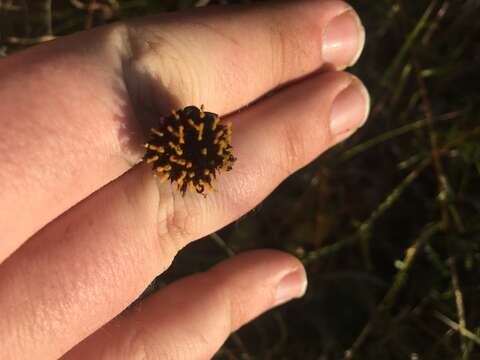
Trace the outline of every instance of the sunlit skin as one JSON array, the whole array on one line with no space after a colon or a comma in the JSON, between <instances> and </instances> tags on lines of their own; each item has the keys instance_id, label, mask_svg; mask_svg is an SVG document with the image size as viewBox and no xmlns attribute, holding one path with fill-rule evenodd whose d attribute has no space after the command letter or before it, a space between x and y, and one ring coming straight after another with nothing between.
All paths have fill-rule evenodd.
<instances>
[{"instance_id":1,"label":"sunlit skin","mask_svg":"<svg viewBox=\"0 0 480 360\"><path fill-rule=\"evenodd\" d=\"M217 230L239 218L263 200L285 178L355 132L367 119L369 104L367 91L357 78L342 70L356 62L364 43L364 32L356 13L344 2L311 0L260 5L215 7L118 23L55 40L0 59L0 359L139 359L210 359L232 331L271 308L303 295L306 289L305 269L297 259L280 251L260 250L237 255L207 271L171 284L140 304L117 316L140 295L153 278L168 268L177 252L187 244ZM152 146L148 141L152 127L159 134L171 130L155 127L158 117L191 104L202 104L233 124L232 145L236 159L233 169L218 176L213 190L205 197L189 191L184 196L176 190L178 184L193 184L189 179L204 175L202 187L212 172L190 175L187 159L175 185L167 180L172 163L150 170L156 159L142 161L147 146L160 157L168 145L176 152L172 161L181 162L181 129L172 129L178 136L179 143ZM200 156L212 156L210 148L199 148ZM206 132L199 122L194 124L201 138ZM227 142L218 134L218 146L225 148ZM220 122L211 125L214 131Z\"/></svg>"}]
</instances>

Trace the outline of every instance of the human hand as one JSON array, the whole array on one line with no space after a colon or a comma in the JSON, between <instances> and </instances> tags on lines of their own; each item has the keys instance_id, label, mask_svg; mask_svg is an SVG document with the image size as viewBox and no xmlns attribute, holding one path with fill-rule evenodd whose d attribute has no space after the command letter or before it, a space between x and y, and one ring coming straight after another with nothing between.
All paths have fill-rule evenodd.
<instances>
[{"instance_id":1,"label":"human hand","mask_svg":"<svg viewBox=\"0 0 480 360\"><path fill-rule=\"evenodd\" d=\"M366 121L369 97L358 79L342 71L316 72L321 69L340 70L356 61L363 45L363 31L355 12L341 1L301 1L263 5L214 7L186 13L168 14L109 26L70 36L0 60L0 114L0 263L0 359L113 358L203 359L211 357L231 332L268 309L304 294L306 283L305 272L300 262L290 255L268 249L238 255L201 274L197 274L168 286L120 316L116 316L137 298L155 276L165 270L181 247L230 223L255 206L285 178L352 133ZM221 174L216 184L217 192L204 197L189 193L184 198L169 184L160 184L146 165L138 163L151 122L173 108L204 104L206 110L227 115L233 123L233 151L238 160L231 172ZM274 89L272 96L260 98Z\"/></svg>"}]
</instances>

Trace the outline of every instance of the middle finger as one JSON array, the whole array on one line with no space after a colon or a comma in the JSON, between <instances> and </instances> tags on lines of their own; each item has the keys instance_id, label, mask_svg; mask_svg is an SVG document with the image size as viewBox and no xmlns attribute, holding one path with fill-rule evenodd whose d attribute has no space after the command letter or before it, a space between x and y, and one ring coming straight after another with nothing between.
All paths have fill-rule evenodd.
<instances>
[{"instance_id":1,"label":"middle finger","mask_svg":"<svg viewBox=\"0 0 480 360\"><path fill-rule=\"evenodd\" d=\"M141 164L75 207L45 228L0 266L0 312L2 316L0 335L5 346L0 351L0 358L56 358L116 315L136 298L154 277L169 265L177 251L188 243L216 230L234 220L254 206L288 175L314 158L322 151L347 136L363 123L366 117L368 99L359 81L345 73L332 72L316 76L288 88L231 117L234 124L233 146L238 162L232 172L220 175L217 193L211 193L205 198L191 192L182 198L168 183L159 186L148 169Z\"/></svg>"},{"instance_id":2,"label":"middle finger","mask_svg":"<svg viewBox=\"0 0 480 360\"><path fill-rule=\"evenodd\" d=\"M207 109L222 114L238 109L281 84L301 77L316 70L326 63L341 67L353 62L361 49L363 34L357 15L345 2L332 1L296 1L274 4L239 7L219 7L185 14L172 14L129 23L125 27L129 36L117 36L122 26L101 28L91 32L86 32L17 54L10 60L22 68L28 67L30 73L48 73L48 81L40 77L25 84L14 75L0 74L4 87L0 87L0 97L7 103L15 104L16 121L0 118L0 146L6 151L0 151L0 229L5 241L0 242L0 262L34 233L61 213L124 172L139 158L142 127L134 118L129 98L133 99L137 115L150 106L163 112L172 110L167 98L184 105L205 103ZM35 96L18 97L22 86L28 88ZM49 61L27 62L31 58L44 58L49 54ZM127 95L122 75L129 91Z\"/></svg>"}]
</instances>

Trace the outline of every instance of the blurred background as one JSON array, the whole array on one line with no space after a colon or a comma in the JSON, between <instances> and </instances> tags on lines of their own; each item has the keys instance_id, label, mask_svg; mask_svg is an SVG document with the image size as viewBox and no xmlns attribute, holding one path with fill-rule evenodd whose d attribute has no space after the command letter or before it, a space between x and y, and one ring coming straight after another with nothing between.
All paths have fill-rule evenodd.
<instances>
[{"instance_id":1,"label":"blurred background","mask_svg":"<svg viewBox=\"0 0 480 360\"><path fill-rule=\"evenodd\" d=\"M367 84L372 94L372 108L369 122L353 138L331 150L287 180L257 207L230 226L187 247L176 259L171 269L153 282L143 296L185 275L204 270L223 259L245 250L266 247L282 249L299 257L307 268L310 284L305 297L268 313L233 334L216 356L220 359L412 359L480 359L480 0L455 1L356 0L350 2L362 17L367 33L365 50L358 64L351 70ZM169 0L0 0L0 57L56 37L121 19L193 7L253 2L249 1Z\"/></svg>"}]
</instances>

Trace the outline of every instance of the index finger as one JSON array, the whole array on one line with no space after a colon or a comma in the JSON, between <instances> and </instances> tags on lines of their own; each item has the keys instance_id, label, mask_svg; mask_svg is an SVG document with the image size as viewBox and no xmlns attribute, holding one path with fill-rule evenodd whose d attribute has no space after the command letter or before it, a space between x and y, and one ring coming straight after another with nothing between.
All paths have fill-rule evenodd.
<instances>
[{"instance_id":1,"label":"index finger","mask_svg":"<svg viewBox=\"0 0 480 360\"><path fill-rule=\"evenodd\" d=\"M301 1L272 6L222 7L181 15L160 16L131 26L115 25L72 36L17 54L0 62L0 77L3 83L0 89L0 129L0 231L3 237L0 247L0 262L29 237L54 218L127 170L140 158L144 133L141 116L150 106L159 113L187 105L204 103L209 111L224 113L238 109L281 84L315 71L327 61L342 67L355 59L362 45L362 32L357 17L347 4L339 1ZM332 29L329 25L337 24L341 24Z\"/></svg>"}]
</instances>

